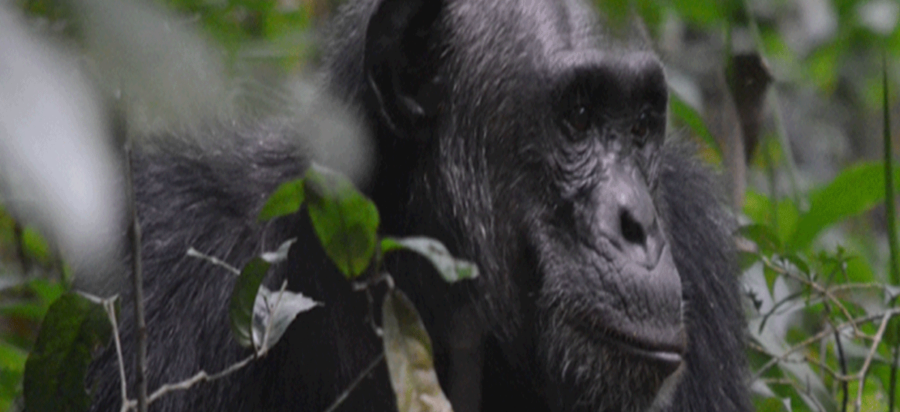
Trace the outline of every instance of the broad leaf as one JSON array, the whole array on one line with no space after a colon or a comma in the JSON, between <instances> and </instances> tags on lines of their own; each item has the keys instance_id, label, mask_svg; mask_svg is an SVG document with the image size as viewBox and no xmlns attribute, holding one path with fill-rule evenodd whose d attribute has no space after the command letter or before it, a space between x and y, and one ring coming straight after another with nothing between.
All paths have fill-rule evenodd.
<instances>
[{"instance_id":1,"label":"broad leaf","mask_svg":"<svg viewBox=\"0 0 900 412\"><path fill-rule=\"evenodd\" d=\"M399 290L394 290L385 297L382 310L383 326L383 339L386 361L397 400L398 410L402 412L413 412L434 411L447 412L452 411L451 405L441 390L434 368L431 341L418 314L410 301Z\"/></svg>"},{"instance_id":2,"label":"broad leaf","mask_svg":"<svg viewBox=\"0 0 900 412\"><path fill-rule=\"evenodd\" d=\"M716 164L721 164L723 157L722 151L718 143L707 128L705 123L699 113L679 97L677 93L671 92L669 102L672 116L682 121L695 133L714 154L715 159L713 159Z\"/></svg>"},{"instance_id":3,"label":"broad leaf","mask_svg":"<svg viewBox=\"0 0 900 412\"><path fill-rule=\"evenodd\" d=\"M453 257L442 243L434 239L422 237L411 237L409 238L397 239L387 238L383 239L381 243L382 252L387 253L393 251L405 249L418 253L428 259L438 271L445 281L452 283L462 279L469 279L478 276L478 267L471 262Z\"/></svg>"},{"instance_id":4,"label":"broad leaf","mask_svg":"<svg viewBox=\"0 0 900 412\"><path fill-rule=\"evenodd\" d=\"M233 289L229 309L229 321L236 340L241 346L258 348L261 341L255 338L254 324L255 306L260 297L267 289L261 286L264 279L271 265L282 262L287 259L290 248L297 239L293 238L286 241L274 252L265 252L260 256L253 259L242 269Z\"/></svg>"},{"instance_id":5,"label":"broad leaf","mask_svg":"<svg viewBox=\"0 0 900 412\"><path fill-rule=\"evenodd\" d=\"M791 412L791 402L790 398L777 398L774 397L758 400L755 403L756 410L760 411L775 412Z\"/></svg>"},{"instance_id":6,"label":"broad leaf","mask_svg":"<svg viewBox=\"0 0 900 412\"><path fill-rule=\"evenodd\" d=\"M854 166L843 171L829 185L810 195L810 209L801 216L791 241L785 244L796 250L805 249L823 229L846 218L865 212L884 200L885 196L885 176L882 162L869 162ZM900 169L894 171L894 185L900 184Z\"/></svg>"},{"instance_id":7,"label":"broad leaf","mask_svg":"<svg viewBox=\"0 0 900 412\"><path fill-rule=\"evenodd\" d=\"M781 243L776 235L771 230L767 225L754 224L740 227L738 233L742 236L754 242L758 248L760 253L766 255L770 255L775 252L779 252L782 248Z\"/></svg>"},{"instance_id":8,"label":"broad leaf","mask_svg":"<svg viewBox=\"0 0 900 412\"><path fill-rule=\"evenodd\" d=\"M229 322L235 338L241 346L257 348L253 339L253 325L254 305L262 283L271 264L260 257L256 257L244 266L234 286L229 306Z\"/></svg>"},{"instance_id":9,"label":"broad leaf","mask_svg":"<svg viewBox=\"0 0 900 412\"><path fill-rule=\"evenodd\" d=\"M66 293L52 304L42 325L34 347L26 362L23 382L25 403L25 409L34 412L63 412L86 411L90 404L91 398L84 385L85 375L93 354L107 345L112 335L112 329L107 315L103 307L75 293Z\"/></svg>"},{"instance_id":10,"label":"broad leaf","mask_svg":"<svg viewBox=\"0 0 900 412\"><path fill-rule=\"evenodd\" d=\"M270 196L260 212L258 218L263 221L272 219L278 217L295 213L299 210L304 200L304 184L303 179L298 179L281 184L275 192Z\"/></svg>"},{"instance_id":11,"label":"broad leaf","mask_svg":"<svg viewBox=\"0 0 900 412\"><path fill-rule=\"evenodd\" d=\"M321 304L299 293L288 291L271 291L264 286L260 286L254 305L252 330L254 342L254 346L266 351L272 348L281 338L287 329L299 313L308 311Z\"/></svg>"},{"instance_id":12,"label":"broad leaf","mask_svg":"<svg viewBox=\"0 0 900 412\"><path fill-rule=\"evenodd\" d=\"M326 253L340 271L348 278L355 278L365 271L374 253L379 216L375 205L355 188L350 181L335 172L314 165L307 172L304 179L309 215L316 233Z\"/></svg>"}]
</instances>

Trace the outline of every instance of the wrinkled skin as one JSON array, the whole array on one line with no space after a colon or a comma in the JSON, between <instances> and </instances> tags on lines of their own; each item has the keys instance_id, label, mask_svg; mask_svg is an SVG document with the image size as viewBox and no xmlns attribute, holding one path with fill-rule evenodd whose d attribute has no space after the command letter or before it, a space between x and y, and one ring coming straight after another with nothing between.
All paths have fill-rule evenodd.
<instances>
[{"instance_id":1,"label":"wrinkled skin","mask_svg":"<svg viewBox=\"0 0 900 412\"><path fill-rule=\"evenodd\" d=\"M665 140L667 90L663 68L651 51L639 44L608 39L591 9L577 1L523 0L371 0L346 6L334 23L323 71L328 87L361 115L375 139L379 157L369 193L382 213L382 233L393 235L425 235L440 239L455 254L477 262L483 274L476 280L451 286L441 281L423 259L406 254L389 259L388 270L417 306L433 339L438 375L456 410L663 411L750 410L744 380L742 324L731 235L732 221L718 199L710 173L693 160L689 146ZM326 304L299 317L270 355L226 379L164 397L150 409L159 411L226 410L320 411L326 409L380 351L380 342L367 323L368 302L331 267L302 214L261 225L254 219L265 197L281 182L301 174L309 162L282 138L292 132L271 121L237 127L221 125L206 132L224 136L223 149L211 154L187 147L149 151L138 156L136 182L139 213L144 229L150 387L185 378L199 370L217 371L247 355L229 336L226 305L232 282L219 268L183 255L190 246L237 265L291 237L299 237L287 263L276 268L271 284L287 278L290 287ZM392 410L396 407L383 363L353 391L339 409L350 411ZM120 402L115 353L109 349L93 365L89 382L96 385L94 411L114 410ZM134 338L133 319L123 310L122 333L126 342ZM129 379L133 379L133 356L125 354Z\"/></svg>"}]
</instances>

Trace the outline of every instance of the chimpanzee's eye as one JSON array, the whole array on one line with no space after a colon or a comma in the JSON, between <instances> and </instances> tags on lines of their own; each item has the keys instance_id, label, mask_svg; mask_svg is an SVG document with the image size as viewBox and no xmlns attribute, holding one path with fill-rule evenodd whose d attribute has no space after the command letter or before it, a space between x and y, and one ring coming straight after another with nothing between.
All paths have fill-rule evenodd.
<instances>
[{"instance_id":1,"label":"chimpanzee's eye","mask_svg":"<svg viewBox=\"0 0 900 412\"><path fill-rule=\"evenodd\" d=\"M642 148L646 144L649 139L651 134L656 126L654 123L656 121L655 116L647 111L642 111L642 112L632 125L631 129L631 133L638 148Z\"/></svg>"},{"instance_id":2,"label":"chimpanzee's eye","mask_svg":"<svg viewBox=\"0 0 900 412\"><path fill-rule=\"evenodd\" d=\"M578 105L569 112L566 117L566 121L572 128L576 132L582 133L588 130L591 125L591 114L587 107L583 105Z\"/></svg>"}]
</instances>

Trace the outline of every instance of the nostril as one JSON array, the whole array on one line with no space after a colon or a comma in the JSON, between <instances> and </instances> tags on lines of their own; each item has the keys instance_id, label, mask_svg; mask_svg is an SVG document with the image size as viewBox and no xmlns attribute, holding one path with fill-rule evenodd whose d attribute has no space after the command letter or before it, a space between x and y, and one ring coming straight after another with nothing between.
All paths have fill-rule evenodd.
<instances>
[{"instance_id":1,"label":"nostril","mask_svg":"<svg viewBox=\"0 0 900 412\"><path fill-rule=\"evenodd\" d=\"M646 234L641 224L637 222L630 212L623 210L620 214L620 228L623 238L628 242L633 244L642 245L646 245Z\"/></svg>"}]
</instances>

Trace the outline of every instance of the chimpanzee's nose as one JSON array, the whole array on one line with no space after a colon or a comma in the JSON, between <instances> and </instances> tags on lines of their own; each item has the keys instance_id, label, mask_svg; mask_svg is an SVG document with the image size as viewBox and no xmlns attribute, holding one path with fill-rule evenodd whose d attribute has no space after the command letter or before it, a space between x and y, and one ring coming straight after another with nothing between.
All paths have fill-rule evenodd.
<instances>
[{"instance_id":1,"label":"chimpanzee's nose","mask_svg":"<svg viewBox=\"0 0 900 412\"><path fill-rule=\"evenodd\" d=\"M628 167L615 167L611 172L603 190L606 195L602 202L599 219L610 242L625 255L628 260L650 269L654 268L658 262L661 250L665 244L659 225L656 210L647 185L640 178L635 176L633 169Z\"/></svg>"}]
</instances>

